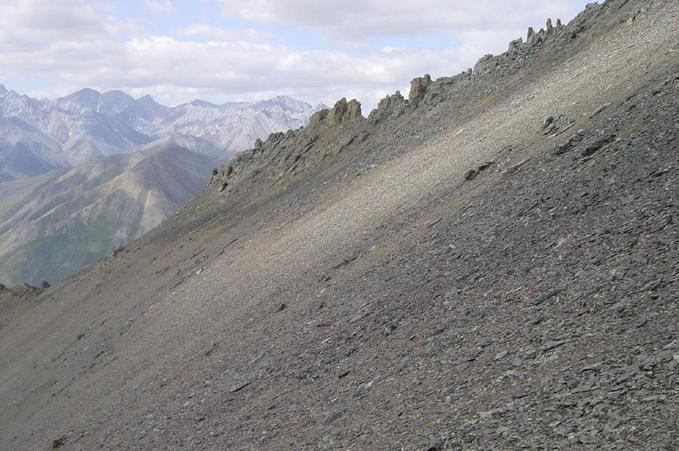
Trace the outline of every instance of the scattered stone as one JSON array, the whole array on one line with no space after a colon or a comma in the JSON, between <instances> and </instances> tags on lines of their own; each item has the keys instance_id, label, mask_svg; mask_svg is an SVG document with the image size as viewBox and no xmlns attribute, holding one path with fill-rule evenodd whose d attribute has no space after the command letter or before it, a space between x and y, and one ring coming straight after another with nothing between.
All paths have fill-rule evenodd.
<instances>
[{"instance_id":1,"label":"scattered stone","mask_svg":"<svg viewBox=\"0 0 679 451\"><path fill-rule=\"evenodd\" d=\"M431 222L427 225L427 228L430 228L441 222L443 218L441 217Z\"/></svg>"},{"instance_id":2,"label":"scattered stone","mask_svg":"<svg viewBox=\"0 0 679 451\"><path fill-rule=\"evenodd\" d=\"M423 448L424 451L442 451L444 448L444 441L441 439L435 439L428 445Z\"/></svg>"},{"instance_id":3,"label":"scattered stone","mask_svg":"<svg viewBox=\"0 0 679 451\"><path fill-rule=\"evenodd\" d=\"M570 141L563 144L558 144L554 146L553 153L556 155L561 155L569 151L572 145L572 141L571 143Z\"/></svg>"},{"instance_id":4,"label":"scattered stone","mask_svg":"<svg viewBox=\"0 0 679 451\"><path fill-rule=\"evenodd\" d=\"M469 171L465 174L464 179L467 181L471 181L475 179L480 173L486 170L494 165L494 162L490 161L489 162L485 162L480 165L477 169L474 169Z\"/></svg>"},{"instance_id":5,"label":"scattered stone","mask_svg":"<svg viewBox=\"0 0 679 451\"><path fill-rule=\"evenodd\" d=\"M632 367L627 370L619 377L616 379L615 383L619 385L620 384L624 383L632 378L638 374L639 370L635 367Z\"/></svg>"},{"instance_id":6,"label":"scattered stone","mask_svg":"<svg viewBox=\"0 0 679 451\"><path fill-rule=\"evenodd\" d=\"M603 362L597 362L595 363L586 365L580 369L583 372L591 371L596 372L600 371L603 365Z\"/></svg>"},{"instance_id":7,"label":"scattered stone","mask_svg":"<svg viewBox=\"0 0 679 451\"><path fill-rule=\"evenodd\" d=\"M523 387L517 387L513 392L511 396L514 399L518 399L526 397L529 394L527 390Z\"/></svg>"},{"instance_id":8,"label":"scattered stone","mask_svg":"<svg viewBox=\"0 0 679 451\"><path fill-rule=\"evenodd\" d=\"M547 128L555 122L555 118L553 116L549 116L543 121L542 130L548 129Z\"/></svg>"},{"instance_id":9,"label":"scattered stone","mask_svg":"<svg viewBox=\"0 0 679 451\"><path fill-rule=\"evenodd\" d=\"M386 336L390 336L393 332L397 330L397 324L393 322L389 322L384 326L383 330L383 334L386 338Z\"/></svg>"},{"instance_id":10,"label":"scattered stone","mask_svg":"<svg viewBox=\"0 0 679 451\"><path fill-rule=\"evenodd\" d=\"M541 128L543 135L550 135L555 136L571 128L574 124L574 120L562 115L557 116L559 117L550 116L545 119Z\"/></svg>"},{"instance_id":11,"label":"scattered stone","mask_svg":"<svg viewBox=\"0 0 679 451\"><path fill-rule=\"evenodd\" d=\"M507 174L511 174L516 172L527 163L530 159L531 158L527 158L517 163L507 167L503 172L503 173Z\"/></svg>"},{"instance_id":12,"label":"scattered stone","mask_svg":"<svg viewBox=\"0 0 679 451\"><path fill-rule=\"evenodd\" d=\"M480 417L486 419L493 417L498 417L503 415L508 412L512 409L511 405L507 405L505 406L490 410L478 413Z\"/></svg>"},{"instance_id":13,"label":"scattered stone","mask_svg":"<svg viewBox=\"0 0 679 451\"><path fill-rule=\"evenodd\" d=\"M367 391L376 383L377 379L376 379L371 380L371 381L363 383L358 386L358 390L359 392L363 392Z\"/></svg>"},{"instance_id":14,"label":"scattered stone","mask_svg":"<svg viewBox=\"0 0 679 451\"><path fill-rule=\"evenodd\" d=\"M616 140L616 135L612 134L597 140L589 145L583 150L582 155L583 157L587 157L592 155L605 146L612 142Z\"/></svg>"},{"instance_id":15,"label":"scattered stone","mask_svg":"<svg viewBox=\"0 0 679 451\"><path fill-rule=\"evenodd\" d=\"M638 368L649 371L653 369L653 368L662 364L671 362L674 358L674 352L671 350L668 350L659 352L654 355L642 358Z\"/></svg>"},{"instance_id":16,"label":"scattered stone","mask_svg":"<svg viewBox=\"0 0 679 451\"><path fill-rule=\"evenodd\" d=\"M219 345L218 343L213 343L211 347L207 350L204 353L205 356L209 356L210 355L216 350Z\"/></svg>"},{"instance_id":17,"label":"scattered stone","mask_svg":"<svg viewBox=\"0 0 679 451\"><path fill-rule=\"evenodd\" d=\"M676 311L670 292L676 283L672 262L675 240L673 230L656 231L658 220L675 213L676 203L672 191L676 157L665 144L675 133L661 134L676 121L676 113L656 117L651 110L643 117L645 124L618 105L618 96L641 85L644 68L636 68L633 85L621 83L623 93L615 82L605 96L617 103L588 123L585 118L592 108L581 109L569 99L561 113L575 114L587 129L586 141L574 135L557 153L569 151L574 158L599 134L620 130L622 152L600 152L591 164L539 155L534 157L539 164L531 165L517 177L494 178L479 195L463 201L471 206L450 217L442 212L446 221L434 246L421 245L436 231L431 228L440 222L413 207L388 210L387 228L372 236L374 222L350 230L353 245L366 251L366 263L348 265L349 259L339 265L353 286L341 287L344 277L338 277L324 294L323 318L333 322L335 329L318 329L315 296L317 289L313 274L334 263L336 247L315 243L308 263L299 256L299 273L305 265L309 270L296 280L297 266L293 275L262 280L263 304L280 312L289 307L276 297L283 293L287 302L295 302L297 316L281 326L289 336L274 341L265 325L247 310L232 337L247 336L247 344L202 363L186 381L174 380L162 398L171 401L176 392L206 377L220 380L231 365L244 369L243 375L253 380L253 389L247 389L249 381L230 389L236 399L266 389L263 399L273 394L280 406L266 413L267 399L244 405L221 406L209 400L210 418L203 424L198 416L202 394L197 393L190 407L164 420L163 431L177 429L176 440L199 449L201 439L211 440L204 431L190 431L196 426L221 424L223 436L237 447L285 448L288 436L301 442L322 425L323 417L344 408L347 416L337 423L334 439L361 447L381 444L370 433L384 434L385 440L410 446L413 442L428 450L468 448L614 448L652 441L662 448L671 440L671 421L662 409L671 408L676 398L672 383L679 347L670 321ZM385 121L376 128L382 135L344 156L347 165L364 166L379 159L379 151L390 158L402 143L406 153L416 134L428 142L435 142L435 132L427 129L430 118L436 126L443 124L449 114L458 114L456 107L445 104L436 109L409 111L400 122ZM296 184L284 179L274 207L264 211L262 224L247 217L234 226L235 234L241 231L239 224L254 224L266 237L277 224L266 222L269 217L287 219L280 226L303 222L306 212L315 212L313 203L307 204L305 183L315 188L315 174ZM497 70L477 89L473 80L457 79L450 92L459 95L461 119L467 112L467 89L491 109L496 99L483 97L490 89L499 89L492 77L506 75ZM280 173L276 158L293 160L305 145L290 153L281 148L292 143L269 141L255 144L272 156L271 172L265 167L253 183L267 183ZM557 63L559 47L529 48L519 41L510 47L522 53L500 61L523 65L533 51L539 63ZM520 154L548 148L547 139L536 133L541 115L533 118L523 141L521 131L511 138ZM122 436L114 430L111 443L127 445L144 428L150 433L140 447L162 444L152 432L153 424L131 424L130 435ZM355 404L354 391L364 374L385 374L385 387L365 383L360 390L373 390L375 398ZM227 320L197 332L192 349L199 355L208 348L210 333L229 332ZM470 125L456 140L467 140L475 146L502 144L507 139L494 135L476 136L477 129ZM332 177L351 172L329 158L324 161L338 172L318 173L319 191L327 188L334 196ZM297 360L310 367L306 380L318 379L302 391L288 375L296 370ZM449 348L443 339L422 345L432 327L444 324L448 328L440 337L450 336L461 343ZM429 100L443 82L421 83L412 96ZM583 36L602 34L603 42L614 19L613 13L604 15L605 30L584 28ZM640 296L630 308L625 303L620 310L630 317L616 318L614 303L628 296ZM348 102L331 115L338 123L355 114ZM267 352L266 357L247 365L255 350L258 333ZM381 104L380 112L387 115L408 104L390 99ZM311 150L299 162L333 148L323 136L318 147ZM505 395L505 402L516 400L516 412L502 417L505 408L494 409ZM626 265L626 273L612 282L607 280L610 269ZM339 127L329 136L343 144L351 141ZM446 191L432 190L431 195L457 195L459 186L445 186ZM399 319L399 331L388 339L382 339L396 328L384 324L386 319ZM668 166L665 178L650 178L650 170ZM457 199L441 198L440 211L457 205ZM649 323L645 330L634 330L634 325L646 315ZM475 364L465 364L464 359L473 352L481 356ZM411 403L413 395L432 402L428 412L424 403ZM427 435L445 428L445 442ZM489 420L469 419L471 413L493 408L481 415ZM253 199L258 200L268 193L254 185ZM483 336L495 339L482 356ZM224 210L225 223L241 210ZM176 261L184 274L180 259L183 253L177 252L167 264ZM548 23L546 33L551 35L563 25L557 19L556 30ZM442 411L441 390L451 398ZM327 393L332 406L325 406L319 394ZM242 246L250 246L252 236L245 234ZM535 65L528 74L541 74L542 67ZM499 91L500 97L514 98L511 91ZM532 116L533 110L524 110L520 121ZM215 305L215 311L228 311L229 305ZM313 339L314 332L323 335L327 342ZM64 365L81 363L67 356ZM360 136L365 131L351 129L351 136ZM437 355L432 359L422 358L425 351ZM211 188L216 191L222 181L219 177ZM207 217L204 231L209 232L211 217ZM667 286L647 281L661 278ZM472 170L470 178L478 177L479 168ZM421 386L408 387L416 377ZM637 98L639 111L647 105ZM658 96L653 102L664 102L666 96ZM583 86L589 91L588 80L582 77ZM663 401L666 396L667 406L650 404ZM306 302L293 301L299 293ZM650 294L661 296L657 302L650 299ZM299 413L299 422L287 420ZM553 116L546 129L558 122ZM605 76L595 82L609 84ZM394 418L398 412L405 412L402 419ZM414 130L397 127L413 124ZM588 68L575 67L571 74ZM569 62L575 52L565 53ZM374 420L375 430L365 423ZM46 436L43 447L54 437ZM413 430L407 427L413 424L422 426ZM548 142L563 141L564 135ZM66 336L71 345L72 329ZM456 243L449 252L447 242ZM636 368L621 367L634 362ZM369 412L360 407L370 403ZM538 39L531 29L531 41ZM566 238L568 245L556 245ZM377 245L379 252L368 252ZM533 296L522 297L533 289ZM662 106L670 109L676 102ZM624 0L612 4L624 6ZM399 141L387 139L393 134ZM328 179L328 187L319 188ZM293 255L298 248L287 249ZM563 287L563 296L555 286ZM50 366L62 366L61 360ZM642 36L649 39L655 32Z\"/></svg>"},{"instance_id":18,"label":"scattered stone","mask_svg":"<svg viewBox=\"0 0 679 451\"><path fill-rule=\"evenodd\" d=\"M478 175L478 171L476 170L470 170L465 174L464 178L466 181L470 181L475 179L477 176Z\"/></svg>"},{"instance_id":19,"label":"scattered stone","mask_svg":"<svg viewBox=\"0 0 679 451\"><path fill-rule=\"evenodd\" d=\"M553 340L545 343L540 349L543 352L551 350L561 346L567 342L566 340Z\"/></svg>"},{"instance_id":20,"label":"scattered stone","mask_svg":"<svg viewBox=\"0 0 679 451\"><path fill-rule=\"evenodd\" d=\"M589 117L590 120L602 112L612 104L609 103L605 103L607 104L602 105L595 110Z\"/></svg>"},{"instance_id":21,"label":"scattered stone","mask_svg":"<svg viewBox=\"0 0 679 451\"><path fill-rule=\"evenodd\" d=\"M251 380L243 383L232 386L230 390L228 390L232 393L234 393L238 392L252 384Z\"/></svg>"},{"instance_id":22,"label":"scattered stone","mask_svg":"<svg viewBox=\"0 0 679 451\"><path fill-rule=\"evenodd\" d=\"M554 289L544 294L538 298L534 301L533 305L537 306L540 305L553 298L561 293L561 289Z\"/></svg>"},{"instance_id":23,"label":"scattered stone","mask_svg":"<svg viewBox=\"0 0 679 451\"><path fill-rule=\"evenodd\" d=\"M500 360L507 356L509 351L505 350L495 355L495 360Z\"/></svg>"},{"instance_id":24,"label":"scattered stone","mask_svg":"<svg viewBox=\"0 0 679 451\"><path fill-rule=\"evenodd\" d=\"M613 310L619 315L621 315L625 313L625 312L631 304L630 300L626 300L617 303L612 306Z\"/></svg>"},{"instance_id":25,"label":"scattered stone","mask_svg":"<svg viewBox=\"0 0 679 451\"><path fill-rule=\"evenodd\" d=\"M665 345L662 349L665 350L672 350L679 349L679 340L673 340L673 341Z\"/></svg>"},{"instance_id":26,"label":"scattered stone","mask_svg":"<svg viewBox=\"0 0 679 451\"><path fill-rule=\"evenodd\" d=\"M52 449L57 449L62 447L65 443L67 439L67 436L62 436L52 441Z\"/></svg>"},{"instance_id":27,"label":"scattered stone","mask_svg":"<svg viewBox=\"0 0 679 451\"><path fill-rule=\"evenodd\" d=\"M553 153L556 155L561 155L566 153L575 147L582 140L584 136L584 130L580 130L569 138L567 142L562 144L558 144L554 146Z\"/></svg>"}]
</instances>

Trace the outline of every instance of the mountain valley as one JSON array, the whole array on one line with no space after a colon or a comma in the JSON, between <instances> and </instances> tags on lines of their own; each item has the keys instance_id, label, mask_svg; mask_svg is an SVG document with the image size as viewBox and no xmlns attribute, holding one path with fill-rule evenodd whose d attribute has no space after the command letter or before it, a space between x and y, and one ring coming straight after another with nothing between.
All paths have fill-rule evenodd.
<instances>
[{"instance_id":1,"label":"mountain valley","mask_svg":"<svg viewBox=\"0 0 679 451\"><path fill-rule=\"evenodd\" d=\"M106 255L157 225L198 193L207 183L212 169L229 160L238 151L243 150L272 133L302 127L317 108L292 98L281 96L255 103L235 102L218 105L198 100L171 108L158 104L149 96L135 99L120 90L101 93L89 88L52 101L32 99L0 86L0 281L8 285L26 282L35 285L46 279L54 283Z\"/></svg>"}]
</instances>

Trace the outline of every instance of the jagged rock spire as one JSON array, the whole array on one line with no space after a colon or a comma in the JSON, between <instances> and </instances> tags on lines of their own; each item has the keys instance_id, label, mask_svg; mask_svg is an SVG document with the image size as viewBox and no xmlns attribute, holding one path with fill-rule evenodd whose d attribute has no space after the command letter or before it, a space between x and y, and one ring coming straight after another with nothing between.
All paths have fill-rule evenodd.
<instances>
[{"instance_id":1,"label":"jagged rock spire","mask_svg":"<svg viewBox=\"0 0 679 451\"><path fill-rule=\"evenodd\" d=\"M420 77L416 78L411 81L411 87L409 95L409 102L416 102L423 98L428 88L432 82L431 76L427 73L424 77Z\"/></svg>"},{"instance_id":2,"label":"jagged rock spire","mask_svg":"<svg viewBox=\"0 0 679 451\"><path fill-rule=\"evenodd\" d=\"M370 120L376 121L393 113L398 111L400 115L407 103L400 91L396 91L394 94L387 96L379 101L377 108L371 112L368 118Z\"/></svg>"},{"instance_id":3,"label":"jagged rock spire","mask_svg":"<svg viewBox=\"0 0 679 451\"><path fill-rule=\"evenodd\" d=\"M527 42L531 42L535 34L533 27L529 27L528 29L527 36Z\"/></svg>"},{"instance_id":4,"label":"jagged rock spire","mask_svg":"<svg viewBox=\"0 0 679 451\"><path fill-rule=\"evenodd\" d=\"M361 105L355 98L348 102L346 98L341 98L330 111L328 115L329 125L336 125L348 121L354 120L362 116L361 109Z\"/></svg>"}]
</instances>

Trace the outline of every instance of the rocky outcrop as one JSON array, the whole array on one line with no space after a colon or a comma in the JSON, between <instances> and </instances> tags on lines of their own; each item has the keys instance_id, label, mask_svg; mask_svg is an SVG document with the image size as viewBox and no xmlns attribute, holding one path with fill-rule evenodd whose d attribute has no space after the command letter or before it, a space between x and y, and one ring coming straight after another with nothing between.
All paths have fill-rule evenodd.
<instances>
[{"instance_id":1,"label":"rocky outcrop","mask_svg":"<svg viewBox=\"0 0 679 451\"><path fill-rule=\"evenodd\" d=\"M506 79L538 58L554 56L567 51L573 34L577 35L589 29L594 24L601 7L594 5L589 7L566 26L557 18L555 26L551 19L547 20L545 29L535 31L532 27L528 29L526 40L519 38L510 42L508 51L500 55L485 55L471 68L455 76L433 80L429 74L412 79L407 101L399 91L383 98L368 116L367 124L387 123L386 119L398 117L421 108L432 109L441 103L462 93L469 95L486 95L491 92ZM358 131L365 120L362 115L359 101L342 98L330 109L323 109L313 114L306 127L286 132L273 133L264 141L258 140L253 148L240 153L212 179L209 185L219 193L230 192L234 186L251 175L263 172L276 172L280 175L270 175L270 180L279 181L283 179L280 174L297 174L310 165L312 160L341 152L353 143L362 132ZM320 141L340 133L340 129L352 137L339 142L333 142L321 149ZM302 149L292 153L291 148Z\"/></svg>"},{"instance_id":2,"label":"rocky outcrop","mask_svg":"<svg viewBox=\"0 0 679 451\"><path fill-rule=\"evenodd\" d=\"M309 121L308 128L314 128L322 126L336 126L344 123L363 119L361 108L361 104L355 99L348 101L344 98L338 100L332 109L324 109L312 115Z\"/></svg>"},{"instance_id":3,"label":"rocky outcrop","mask_svg":"<svg viewBox=\"0 0 679 451\"><path fill-rule=\"evenodd\" d=\"M473 69L473 72L477 74L482 74L495 67L498 61L492 54L487 54L478 60Z\"/></svg>"},{"instance_id":4,"label":"rocky outcrop","mask_svg":"<svg viewBox=\"0 0 679 451\"><path fill-rule=\"evenodd\" d=\"M253 148L237 154L235 158L210 180L209 189L214 189L219 193L228 192L241 181L248 180L252 175L264 172L278 175L271 177L274 183L282 179L285 174L297 174L310 164L312 160L325 158L328 154L340 152L343 147L342 142L333 141L332 136L346 134L346 130L361 126L366 120L362 115L361 104L355 99L348 101L343 97L330 109L325 109L311 115L308 126L285 132L272 133L265 141L257 140ZM322 137L321 142L328 145L322 146L318 141ZM314 158L309 157L314 152Z\"/></svg>"},{"instance_id":5,"label":"rocky outcrop","mask_svg":"<svg viewBox=\"0 0 679 451\"><path fill-rule=\"evenodd\" d=\"M408 103L399 90L397 92L380 100L376 109L371 112L368 118L371 122L376 122L392 115L396 115L397 116L403 113Z\"/></svg>"},{"instance_id":6,"label":"rocky outcrop","mask_svg":"<svg viewBox=\"0 0 679 451\"><path fill-rule=\"evenodd\" d=\"M427 74L422 77L415 78L411 82L411 86L408 100L413 105L417 104L425 95L429 87L432 83L431 75Z\"/></svg>"},{"instance_id":7,"label":"rocky outcrop","mask_svg":"<svg viewBox=\"0 0 679 451\"><path fill-rule=\"evenodd\" d=\"M347 102L346 98L341 98L329 112L328 117L328 126L334 126L350 121L354 121L362 117L360 103L355 99Z\"/></svg>"},{"instance_id":8,"label":"rocky outcrop","mask_svg":"<svg viewBox=\"0 0 679 451\"><path fill-rule=\"evenodd\" d=\"M307 126L296 130L274 133L265 141L258 140L252 149L240 153L211 180L210 185L219 193L230 192L235 185L255 174L262 172L277 172L279 175L268 177L275 182L284 179L279 174L298 174L313 162L340 152L350 146L364 131L359 131L363 123L388 125L387 118L395 118L422 108L432 110L442 102L461 95L472 96L488 95L506 79L542 57L552 59L569 51L572 39L592 33L594 29L611 26L604 21L597 21L605 8L597 4L591 4L567 25L563 25L561 19L548 19L544 28L537 31L533 27L528 28L526 39L518 38L510 42L507 52L500 55L486 55L479 59L475 66L451 77L442 77L435 80L428 74L412 79L407 101L399 91L383 98L365 120L362 115L360 102L353 100L341 99L330 109L323 109L312 115ZM329 142L323 149L321 143L343 133L351 137L338 142ZM299 149L293 153L292 148Z\"/></svg>"}]
</instances>

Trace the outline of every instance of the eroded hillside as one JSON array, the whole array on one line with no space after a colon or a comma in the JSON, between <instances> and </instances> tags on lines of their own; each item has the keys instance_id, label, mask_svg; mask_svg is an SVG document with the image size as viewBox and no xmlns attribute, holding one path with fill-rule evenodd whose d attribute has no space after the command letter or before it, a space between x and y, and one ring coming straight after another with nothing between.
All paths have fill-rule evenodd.
<instances>
[{"instance_id":1,"label":"eroded hillside","mask_svg":"<svg viewBox=\"0 0 679 451\"><path fill-rule=\"evenodd\" d=\"M610 0L602 6L591 6L568 25L551 24L499 57L484 57L473 71L434 81L426 77L414 80L408 100L395 93L364 119L356 102L341 101L331 110L316 114L307 128L274 136L242 155L213 178L206 190L174 217L118 253L45 292L32 309L1 324L0 337L0 433L9 449L49 447L139 449L280 449L639 448L676 446L679 372L677 232L679 93L679 5L673 1Z\"/></svg>"},{"instance_id":2,"label":"eroded hillside","mask_svg":"<svg viewBox=\"0 0 679 451\"><path fill-rule=\"evenodd\" d=\"M127 154L115 155L68 171L58 170L40 176L0 184L0 280L9 283L26 282L39 285L44 279L54 283L95 262L156 226L199 193L207 181L213 168L219 164L219 160L184 149L172 141L165 141Z\"/></svg>"}]
</instances>

